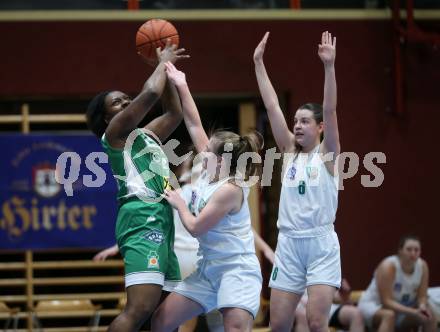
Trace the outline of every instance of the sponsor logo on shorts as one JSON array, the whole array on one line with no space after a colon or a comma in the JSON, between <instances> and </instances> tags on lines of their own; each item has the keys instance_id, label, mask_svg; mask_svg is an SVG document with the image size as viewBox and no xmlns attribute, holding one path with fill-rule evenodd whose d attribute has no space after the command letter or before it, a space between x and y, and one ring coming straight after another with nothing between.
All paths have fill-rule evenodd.
<instances>
[{"instance_id":1,"label":"sponsor logo on shorts","mask_svg":"<svg viewBox=\"0 0 440 332\"><path fill-rule=\"evenodd\" d=\"M164 241L164 236L162 232L158 230L151 230L142 235L142 237L148 241L152 242L158 245L162 244Z\"/></svg>"},{"instance_id":2,"label":"sponsor logo on shorts","mask_svg":"<svg viewBox=\"0 0 440 332\"><path fill-rule=\"evenodd\" d=\"M156 251L150 251L148 257L148 268L155 268L159 269L159 258Z\"/></svg>"}]
</instances>

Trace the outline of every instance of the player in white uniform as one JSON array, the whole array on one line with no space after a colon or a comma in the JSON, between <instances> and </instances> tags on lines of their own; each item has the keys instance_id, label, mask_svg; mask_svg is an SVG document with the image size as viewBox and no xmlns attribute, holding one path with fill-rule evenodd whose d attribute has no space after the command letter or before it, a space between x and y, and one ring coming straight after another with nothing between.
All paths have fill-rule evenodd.
<instances>
[{"instance_id":1,"label":"player in white uniform","mask_svg":"<svg viewBox=\"0 0 440 332\"><path fill-rule=\"evenodd\" d=\"M405 331L421 326L424 331L436 331L436 319L428 303L427 291L429 274L427 263L420 256L420 242L416 236L406 236L401 239L397 255L387 257L380 263L368 288L362 295L358 304L368 326L382 332L398 330Z\"/></svg>"},{"instance_id":2,"label":"player in white uniform","mask_svg":"<svg viewBox=\"0 0 440 332\"><path fill-rule=\"evenodd\" d=\"M283 179L279 208L278 226L279 233L274 266L269 286L271 287L270 314L271 331L291 331L295 310L306 288L309 296L307 311L308 324L311 331L327 331L328 317L334 294L341 282L340 250L338 239L333 226L338 202L338 178L335 170L336 158L340 152L340 147L336 111L336 83L335 74L336 38L332 39L331 33L323 32L319 46L318 54L324 65L325 76L323 105L305 104L296 111L293 127L287 123L279 104L277 96L267 74L263 61L263 56L269 33L266 33L254 53L255 70L259 87L268 115L275 140L284 157L284 161L287 165ZM321 138L325 127L325 134L322 143Z\"/></svg>"},{"instance_id":3,"label":"player in white uniform","mask_svg":"<svg viewBox=\"0 0 440 332\"><path fill-rule=\"evenodd\" d=\"M175 191L166 192L166 198L171 205L178 210L181 220L185 227L199 242L199 249L202 257L195 272L177 286L157 310L153 316L152 331L172 331L184 321L197 315L217 308L222 312L225 330L251 331L253 322L259 307L262 278L259 262L255 252L254 241L247 198L249 190L238 186L235 180L238 159L243 152L257 152L261 145L256 135L248 135L243 137L231 132L223 131L214 133L209 139L202 125L197 109L186 82L185 74L177 70L172 64L167 63L167 76L176 86L182 102L185 123L197 151L202 154L204 161L204 171L194 187L189 208ZM256 167L251 163L247 163L245 178L254 173ZM226 167L224 153L230 153L230 167Z\"/></svg>"}]
</instances>

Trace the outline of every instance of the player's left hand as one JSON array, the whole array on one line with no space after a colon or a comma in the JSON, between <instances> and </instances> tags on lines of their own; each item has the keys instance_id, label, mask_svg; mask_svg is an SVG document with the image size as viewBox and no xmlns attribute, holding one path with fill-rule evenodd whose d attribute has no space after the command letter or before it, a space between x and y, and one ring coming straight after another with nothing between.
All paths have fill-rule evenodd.
<instances>
[{"instance_id":1,"label":"player's left hand","mask_svg":"<svg viewBox=\"0 0 440 332\"><path fill-rule=\"evenodd\" d=\"M174 85L179 86L187 84L186 81L186 77L184 72L178 70L171 62L166 62L165 65L166 69L166 73L168 77L168 78Z\"/></svg>"},{"instance_id":2,"label":"player's left hand","mask_svg":"<svg viewBox=\"0 0 440 332\"><path fill-rule=\"evenodd\" d=\"M319 45L318 54L324 65L330 65L334 64L336 55L336 37L333 37L333 40L330 32L326 31L322 33L321 45L320 43Z\"/></svg>"}]
</instances>

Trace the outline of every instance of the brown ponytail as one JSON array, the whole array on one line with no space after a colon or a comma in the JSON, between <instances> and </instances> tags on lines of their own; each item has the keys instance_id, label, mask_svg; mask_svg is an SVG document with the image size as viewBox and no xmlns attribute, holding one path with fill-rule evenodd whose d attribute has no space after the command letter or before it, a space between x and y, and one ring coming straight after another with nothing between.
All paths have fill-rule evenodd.
<instances>
[{"instance_id":1,"label":"brown ponytail","mask_svg":"<svg viewBox=\"0 0 440 332\"><path fill-rule=\"evenodd\" d=\"M262 135L255 131L242 137L237 134L229 131L217 131L212 136L216 142L213 152L220 156L224 154L231 154L230 159L230 175L236 175L239 157L244 153L251 153L253 152L258 153L263 147L264 142ZM244 180L248 180L250 176L256 175L261 168L261 163L257 164L248 161L246 164L246 168L244 176Z\"/></svg>"}]
</instances>

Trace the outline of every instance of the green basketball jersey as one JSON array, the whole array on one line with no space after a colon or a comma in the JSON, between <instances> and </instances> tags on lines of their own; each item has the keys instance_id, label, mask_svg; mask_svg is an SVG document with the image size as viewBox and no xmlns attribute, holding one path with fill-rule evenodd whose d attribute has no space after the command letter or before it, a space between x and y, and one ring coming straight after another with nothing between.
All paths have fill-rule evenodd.
<instances>
[{"instance_id":1,"label":"green basketball jersey","mask_svg":"<svg viewBox=\"0 0 440 332\"><path fill-rule=\"evenodd\" d=\"M132 144L127 143L124 149L117 149L110 146L104 134L102 137L101 142L109 158L110 166L117 181L118 189L117 198L120 205L129 199L137 198L146 202L158 202L164 191L169 185L169 175L170 173L168 160L164 152L156 141L142 130L138 128L129 137L135 137Z\"/></svg>"}]
</instances>

